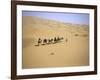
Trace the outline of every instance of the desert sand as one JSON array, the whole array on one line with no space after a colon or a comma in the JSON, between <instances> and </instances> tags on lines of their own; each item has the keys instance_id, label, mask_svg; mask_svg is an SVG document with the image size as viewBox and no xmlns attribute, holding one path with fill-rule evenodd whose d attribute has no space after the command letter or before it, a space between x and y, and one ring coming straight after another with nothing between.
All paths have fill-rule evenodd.
<instances>
[{"instance_id":1,"label":"desert sand","mask_svg":"<svg viewBox=\"0 0 100 80\"><path fill-rule=\"evenodd\" d=\"M23 69L30 68L37 68L54 67L62 67L81 66L85 66L89 65L89 42L88 25L84 25L68 23L59 22L59 21L45 19L37 17L27 16L23 16L22 18L23 36L23 45L22 62L22 67ZM63 37L64 39L60 43L45 45L35 46L37 43L39 38L44 39L50 39L55 37Z\"/></svg>"}]
</instances>

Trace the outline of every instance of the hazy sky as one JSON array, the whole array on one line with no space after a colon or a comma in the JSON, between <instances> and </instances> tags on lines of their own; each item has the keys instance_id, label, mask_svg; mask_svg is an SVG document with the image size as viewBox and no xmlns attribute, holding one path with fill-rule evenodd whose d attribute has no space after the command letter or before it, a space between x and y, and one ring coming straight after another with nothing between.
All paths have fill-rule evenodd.
<instances>
[{"instance_id":1,"label":"hazy sky","mask_svg":"<svg viewBox=\"0 0 100 80\"><path fill-rule=\"evenodd\" d=\"M60 12L50 12L36 11L22 11L22 15L25 16L35 16L44 18L58 21L70 23L78 24L82 24L89 25L89 14L85 13L86 14L78 13L74 13Z\"/></svg>"}]
</instances>

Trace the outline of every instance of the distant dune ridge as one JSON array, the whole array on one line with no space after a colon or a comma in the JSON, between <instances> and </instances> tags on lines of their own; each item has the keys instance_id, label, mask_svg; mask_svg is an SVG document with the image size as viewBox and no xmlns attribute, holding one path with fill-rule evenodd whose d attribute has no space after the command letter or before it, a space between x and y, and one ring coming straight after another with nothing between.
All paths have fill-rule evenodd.
<instances>
[{"instance_id":1,"label":"distant dune ridge","mask_svg":"<svg viewBox=\"0 0 100 80\"><path fill-rule=\"evenodd\" d=\"M50 20L42 18L29 16L24 16L22 17L23 35L23 46L22 67L25 68L35 68L52 67L60 67L77 66L84 66L89 65L89 29L88 31L89 26L87 25L75 24L69 23L65 23L53 20ZM56 37L62 37L64 38L61 43L47 45L41 46L35 46L37 43L39 38L43 39L41 40L47 39L51 39Z\"/></svg>"}]
</instances>

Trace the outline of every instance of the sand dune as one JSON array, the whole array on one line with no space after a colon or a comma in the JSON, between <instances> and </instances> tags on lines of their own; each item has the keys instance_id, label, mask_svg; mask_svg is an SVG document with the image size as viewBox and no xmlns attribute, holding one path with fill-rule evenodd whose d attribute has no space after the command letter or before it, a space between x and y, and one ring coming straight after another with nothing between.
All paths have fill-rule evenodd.
<instances>
[{"instance_id":1,"label":"sand dune","mask_svg":"<svg viewBox=\"0 0 100 80\"><path fill-rule=\"evenodd\" d=\"M45 19L37 17L25 16L24 15L22 19L23 23L23 54L23 58L22 62L23 68L34 68L51 67L59 67L76 66L84 66L89 65L89 57L88 38L89 34L88 33L88 25L81 25L77 24L65 23L57 21ZM56 37L63 37L64 39L59 43L46 45L42 46L43 45L38 46L34 46L37 44L39 38L44 39L51 39Z\"/></svg>"}]
</instances>

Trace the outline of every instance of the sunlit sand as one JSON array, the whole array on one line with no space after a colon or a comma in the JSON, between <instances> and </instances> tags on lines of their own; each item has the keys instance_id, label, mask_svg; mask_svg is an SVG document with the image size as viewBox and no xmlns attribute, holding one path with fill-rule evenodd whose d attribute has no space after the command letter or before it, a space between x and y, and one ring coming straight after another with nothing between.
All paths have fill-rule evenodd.
<instances>
[{"instance_id":1,"label":"sunlit sand","mask_svg":"<svg viewBox=\"0 0 100 80\"><path fill-rule=\"evenodd\" d=\"M37 68L54 67L63 67L80 66L88 66L89 64L89 40L88 27L89 29L88 25L81 25L77 24L65 23L57 21L52 20L44 19L37 17L28 16L24 16L22 17L23 25L22 23L23 29L23 47L22 62L22 66L24 69L27 68ZM37 43L39 38L44 39L49 39L54 38L57 37L63 37L62 41L58 43L54 44L47 44L43 45L35 46Z\"/></svg>"}]
</instances>

